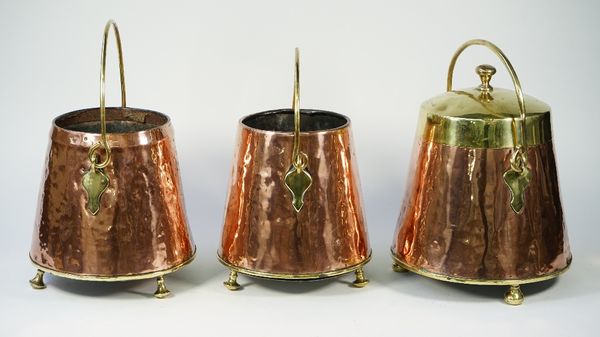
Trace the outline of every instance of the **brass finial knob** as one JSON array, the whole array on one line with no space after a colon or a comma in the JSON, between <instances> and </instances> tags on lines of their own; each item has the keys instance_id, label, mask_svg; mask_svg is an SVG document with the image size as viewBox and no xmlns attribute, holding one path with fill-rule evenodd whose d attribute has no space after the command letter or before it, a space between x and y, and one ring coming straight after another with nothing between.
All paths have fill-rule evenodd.
<instances>
[{"instance_id":1,"label":"brass finial knob","mask_svg":"<svg viewBox=\"0 0 600 337\"><path fill-rule=\"evenodd\" d=\"M481 85L477 88L480 90L485 92L494 90L492 89L494 88L490 85L490 81L492 77L496 72L496 68L491 65L485 64L483 64L476 67L476 72L480 77L481 81Z\"/></svg>"}]
</instances>

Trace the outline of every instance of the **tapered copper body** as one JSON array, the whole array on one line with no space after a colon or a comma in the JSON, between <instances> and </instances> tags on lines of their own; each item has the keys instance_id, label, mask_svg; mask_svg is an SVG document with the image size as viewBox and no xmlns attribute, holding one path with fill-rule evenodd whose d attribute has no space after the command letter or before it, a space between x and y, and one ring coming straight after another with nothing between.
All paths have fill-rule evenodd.
<instances>
[{"instance_id":1,"label":"tapered copper body","mask_svg":"<svg viewBox=\"0 0 600 337\"><path fill-rule=\"evenodd\" d=\"M107 108L107 139L111 147L111 161L104 171L110 179L110 183L100 200L100 210L95 216L85 207L88 197L81 184L83 174L91 168L88 153L90 147L100 141L98 114L98 107L65 114L55 119L52 128L46 166L40 193L39 206L30 254L32 261L43 270L67 277L97 280L115 280L152 277L170 272L192 259L195 249L187 224L171 125L167 116L152 111L129 108Z\"/></svg>"},{"instance_id":2,"label":"tapered copper body","mask_svg":"<svg viewBox=\"0 0 600 337\"><path fill-rule=\"evenodd\" d=\"M436 279L454 282L487 285L511 285L504 298L508 304L517 305L524 301L519 284L543 281L557 276L568 268L572 258L563 217L552 138L549 106L536 98L523 94L517 75L506 57L496 46L485 40L471 40L461 46L450 63L447 92L423 102L407 190L392 245L392 252L397 272L405 269ZM490 48L505 64L513 80L515 90L493 88L489 82L497 70L489 65L480 65L475 69L481 80L479 87L452 91L452 75L457 56L470 45L481 45Z\"/></svg>"},{"instance_id":3,"label":"tapered copper body","mask_svg":"<svg viewBox=\"0 0 600 337\"><path fill-rule=\"evenodd\" d=\"M357 166L353 150L349 119L336 113L312 110L301 110L301 150L307 155L309 172L312 177L312 184L305 194L303 208L298 212L292 207L292 196L283 182L292 161L292 152L294 123L292 110L274 110L248 116L240 121L237 151L235 155L227 202L221 245L218 252L219 259L233 270L256 276L285 279L317 279L353 271L369 260L370 252L364 214L362 208Z\"/></svg>"},{"instance_id":4,"label":"tapered copper body","mask_svg":"<svg viewBox=\"0 0 600 337\"><path fill-rule=\"evenodd\" d=\"M122 47L119 30L115 22L109 19L104 29L101 59L99 108L84 109L59 116L53 122L47 159L39 200L39 205L30 253L31 260L38 269L30 284L35 289L45 289L43 278L45 271L66 278L99 281L119 281L157 277L156 298L163 298L169 295L163 276L180 268L194 259L195 248L187 224L171 125L168 117L158 112L127 107ZM118 54L121 88L121 108L107 108L105 102L105 77L108 34L113 30Z\"/></svg>"},{"instance_id":5,"label":"tapered copper body","mask_svg":"<svg viewBox=\"0 0 600 337\"><path fill-rule=\"evenodd\" d=\"M525 193L527 204L522 214L515 214L508 205L511 197L502 177L502 173L507 170L511 153L511 149L489 149L465 148L420 140L416 149L418 158L412 171L406 196L399 220L392 249L394 256L401 262L410 267L445 277L476 283L506 283L510 281L521 283L550 276L565 269L569 265L571 257L559 195L557 175L552 144L548 143L530 147L527 153L533 177Z\"/></svg>"}]
</instances>

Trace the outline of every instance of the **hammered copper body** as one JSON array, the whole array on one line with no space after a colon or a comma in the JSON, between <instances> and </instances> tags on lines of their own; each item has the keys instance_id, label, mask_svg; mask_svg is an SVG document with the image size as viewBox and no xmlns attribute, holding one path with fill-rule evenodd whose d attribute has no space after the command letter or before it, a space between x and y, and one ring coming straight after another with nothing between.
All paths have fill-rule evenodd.
<instances>
[{"instance_id":1,"label":"hammered copper body","mask_svg":"<svg viewBox=\"0 0 600 337\"><path fill-rule=\"evenodd\" d=\"M39 201L39 205L30 253L30 258L39 271L30 282L33 288L44 289L43 275L46 271L61 277L98 281L119 281L157 277L157 291L153 294L159 299L170 294L164 283L163 275L174 271L193 260L195 249L187 223L171 124L167 116L153 111L127 107L122 49L118 26L109 20L104 29L101 59L100 88L100 108L83 109L62 115L54 119ZM121 88L121 108L105 108L105 80L107 40L111 28L115 35L118 54Z\"/></svg>"},{"instance_id":2,"label":"hammered copper body","mask_svg":"<svg viewBox=\"0 0 600 337\"><path fill-rule=\"evenodd\" d=\"M101 211L93 216L85 207L87 196L80 183L83 173L89 169L88 151L91 146L99 141L98 107L69 113L56 118L52 128L46 168L40 193L39 205L30 256L34 263L46 269L79 278L117 279L121 277L141 276L169 270L190 260L194 253L194 246L187 224L171 125L167 116L153 111L128 108L107 108L107 137L112 149L112 159L105 171L111 179L110 185L101 199Z\"/></svg>"},{"instance_id":3,"label":"hammered copper body","mask_svg":"<svg viewBox=\"0 0 600 337\"><path fill-rule=\"evenodd\" d=\"M418 159L412 171L392 247L393 254L401 263L416 269L448 278L474 283L504 283L511 281L522 283L552 275L563 270L569 265L571 256L563 219L552 143L530 147L528 152L533 178L526 192L527 205L522 214L516 214L508 206L510 194L502 178L511 154L511 149L469 149L420 140L417 147Z\"/></svg>"},{"instance_id":4,"label":"hammered copper body","mask_svg":"<svg viewBox=\"0 0 600 337\"><path fill-rule=\"evenodd\" d=\"M292 110L286 109L263 112L248 116L240 121L237 151L234 158L221 243L218 254L221 261L234 270L256 276L285 279L317 279L353 271L367 262L370 257L370 250L361 199L357 166L352 144L349 119L336 113L314 110L301 110L301 125L302 149L309 159L308 167L313 181L304 198L305 206L297 213L292 206L292 198L283 181L291 163L294 124Z\"/></svg>"},{"instance_id":5,"label":"hammered copper body","mask_svg":"<svg viewBox=\"0 0 600 337\"><path fill-rule=\"evenodd\" d=\"M485 40L471 40L461 46L451 61L448 76L447 92L430 99L422 104L407 191L398 221L391 250L397 271L409 270L435 279L461 283L485 285L511 285L504 298L508 304L517 305L524 301L519 284L543 281L557 276L568 268L572 258L562 212L550 121L550 107L538 99L523 94L517 75L506 57L496 46ZM479 65L476 70L481 80L479 87L459 90L452 90L452 76L456 59L464 49L473 45L486 46L498 56L509 71L516 90L493 88L489 81L496 71L491 65Z\"/></svg>"}]
</instances>

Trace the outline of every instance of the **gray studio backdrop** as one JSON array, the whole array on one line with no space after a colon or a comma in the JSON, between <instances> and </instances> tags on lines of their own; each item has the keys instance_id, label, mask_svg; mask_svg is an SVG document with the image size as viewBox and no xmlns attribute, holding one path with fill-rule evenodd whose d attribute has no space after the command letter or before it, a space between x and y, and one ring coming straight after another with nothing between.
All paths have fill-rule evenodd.
<instances>
[{"instance_id":1,"label":"gray studio backdrop","mask_svg":"<svg viewBox=\"0 0 600 337\"><path fill-rule=\"evenodd\" d=\"M0 261L4 274L0 279L4 293L0 312L0 336L29 336L41 332L68 335L89 331L88 335L105 335L107 326L114 331L152 335L205 331L208 335L245 328L247 335L273 335L283 331L290 335L393 335L397 332L427 334L429 328L459 336L465 326L490 335L505 333L507 324L528 335L591 335L599 300L600 254L598 246L599 137L598 82L600 71L599 5L592 1L454 1L424 2L375 1L114 1L92 2L62 1L0 1L0 107L1 209ZM447 285L419 278L392 274L388 251L404 192L420 102L444 91L447 67L452 54L461 43L472 38L487 38L502 48L516 68L525 92L550 104L563 204L574 257L573 268L556 283L526 288L526 305L516 309L501 304L502 291ZM163 112L172 117L189 220L198 249L197 262L166 280L176 296L163 302L144 297L155 285L150 281L116 285L92 284L48 278L49 288L39 293L30 289L26 280L35 273L27 258L52 118L60 114L98 104L101 30L109 17L117 20L122 34L129 105ZM249 113L291 106L294 46L301 48L301 106L335 111L351 117L374 261L365 269L373 283L359 291L336 281L313 285L271 283L239 278L249 286L241 293L229 293L220 285L228 273L215 261L238 120ZM470 48L461 58L454 74L457 89L479 84L473 68L482 62L498 66L492 85L511 89L510 78L496 58L484 48ZM110 46L107 101L115 106L119 101L116 55Z\"/></svg>"}]
</instances>

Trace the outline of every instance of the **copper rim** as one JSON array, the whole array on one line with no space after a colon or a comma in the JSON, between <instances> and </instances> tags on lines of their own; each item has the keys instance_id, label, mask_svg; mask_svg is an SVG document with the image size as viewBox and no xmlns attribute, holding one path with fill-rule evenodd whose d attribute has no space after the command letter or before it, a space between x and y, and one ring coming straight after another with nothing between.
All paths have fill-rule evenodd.
<instances>
[{"instance_id":1,"label":"copper rim","mask_svg":"<svg viewBox=\"0 0 600 337\"><path fill-rule=\"evenodd\" d=\"M280 114L284 113L293 116L294 112L292 109L286 108L278 109L268 110L256 113L254 113L244 116L239 119L238 124L241 128L248 129L256 133L279 134L289 135L290 137L294 137L294 130L285 131L275 130L267 130L260 128L250 126L245 122L253 118L271 115L272 114ZM351 127L351 119L345 115L331 111L316 109L304 108L300 110L301 116L314 115L324 115L345 120L340 126L308 131L304 130L300 131L300 134L304 135L313 134L320 134L329 133Z\"/></svg>"},{"instance_id":2,"label":"copper rim","mask_svg":"<svg viewBox=\"0 0 600 337\"><path fill-rule=\"evenodd\" d=\"M169 116L159 112L152 110L130 107L106 107L107 119L107 124L112 122L127 121L146 126L138 130L119 131L107 132L106 136L111 145L111 148L121 148L137 146L144 144L150 144L168 137L173 137L172 125ZM71 125L83 124L96 122L98 123L96 116L99 108L93 107L73 111L60 115L53 119L52 126L51 139L57 142L77 146L82 146L88 148L101 140L101 134L95 130L78 130Z\"/></svg>"}]
</instances>

